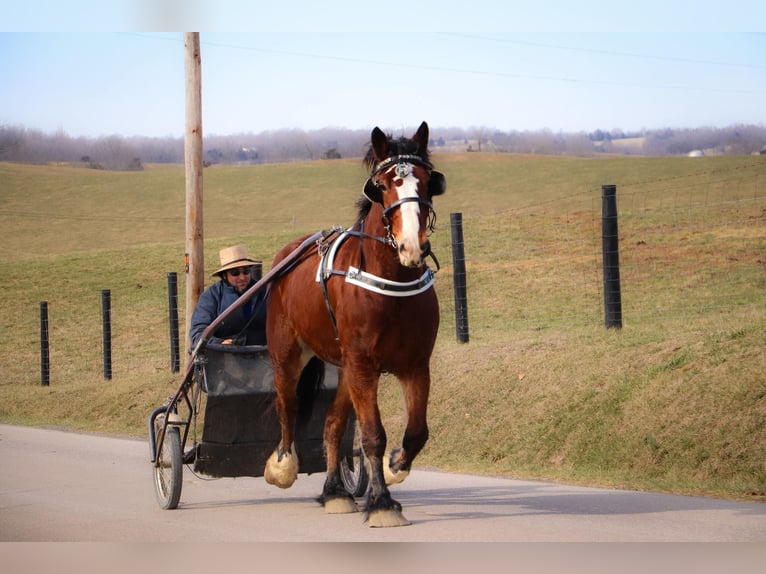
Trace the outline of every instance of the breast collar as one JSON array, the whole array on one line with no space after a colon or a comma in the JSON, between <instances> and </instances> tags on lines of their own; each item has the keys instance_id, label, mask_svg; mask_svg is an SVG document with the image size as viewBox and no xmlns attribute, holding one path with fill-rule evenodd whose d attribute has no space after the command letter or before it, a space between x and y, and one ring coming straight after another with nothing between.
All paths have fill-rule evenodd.
<instances>
[{"instance_id":1,"label":"breast collar","mask_svg":"<svg viewBox=\"0 0 766 574\"><path fill-rule=\"evenodd\" d=\"M382 295L396 297L407 297L419 294L427 290L433 286L435 273L431 268L427 267L420 278L407 282L398 282L383 278L349 265L347 270L334 269L334 262L338 249L350 237L369 236L351 229L347 229L340 232L327 243L322 244L319 249L320 259L316 275L316 282L322 284L324 290L326 282L333 275L345 276L345 282Z\"/></svg>"}]
</instances>

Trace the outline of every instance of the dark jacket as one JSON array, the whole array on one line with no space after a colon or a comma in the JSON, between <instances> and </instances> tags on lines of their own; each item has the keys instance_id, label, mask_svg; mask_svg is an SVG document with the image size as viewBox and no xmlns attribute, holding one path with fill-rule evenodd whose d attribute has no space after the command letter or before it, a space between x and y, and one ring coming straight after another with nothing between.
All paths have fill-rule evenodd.
<instances>
[{"instance_id":1,"label":"dark jacket","mask_svg":"<svg viewBox=\"0 0 766 574\"><path fill-rule=\"evenodd\" d=\"M265 325L266 319L266 309L265 294L262 290L235 311L222 323L218 326L212 336L208 339L208 343L219 343L226 338L234 338L237 345L266 345ZM220 280L206 289L200 297L192 316L189 335L192 343L192 347L195 347L203 332L219 315L239 298L237 292L225 280ZM253 280L248 287L253 285Z\"/></svg>"}]
</instances>

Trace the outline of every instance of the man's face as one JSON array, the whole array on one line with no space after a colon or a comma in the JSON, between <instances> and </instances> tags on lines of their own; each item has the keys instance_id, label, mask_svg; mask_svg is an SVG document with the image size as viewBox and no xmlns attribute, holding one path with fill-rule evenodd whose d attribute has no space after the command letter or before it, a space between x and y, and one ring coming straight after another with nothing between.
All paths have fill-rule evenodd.
<instances>
[{"instance_id":1,"label":"man's face","mask_svg":"<svg viewBox=\"0 0 766 574\"><path fill-rule=\"evenodd\" d=\"M244 266L228 270L226 273L228 283L241 295L246 289L250 281L251 273L251 266Z\"/></svg>"}]
</instances>

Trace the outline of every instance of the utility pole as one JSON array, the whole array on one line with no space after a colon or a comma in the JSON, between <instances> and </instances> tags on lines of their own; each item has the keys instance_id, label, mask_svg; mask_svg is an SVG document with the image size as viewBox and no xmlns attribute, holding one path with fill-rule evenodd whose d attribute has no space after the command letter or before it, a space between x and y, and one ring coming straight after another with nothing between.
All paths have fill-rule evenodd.
<instances>
[{"instance_id":1,"label":"utility pole","mask_svg":"<svg viewBox=\"0 0 766 574\"><path fill-rule=\"evenodd\" d=\"M185 169L186 189L186 234L185 253L186 293L185 314L187 335L185 339L187 348L191 345L188 334L192 314L204 287L204 245L203 222L203 155L201 97L201 61L199 33L184 33L186 83Z\"/></svg>"}]
</instances>

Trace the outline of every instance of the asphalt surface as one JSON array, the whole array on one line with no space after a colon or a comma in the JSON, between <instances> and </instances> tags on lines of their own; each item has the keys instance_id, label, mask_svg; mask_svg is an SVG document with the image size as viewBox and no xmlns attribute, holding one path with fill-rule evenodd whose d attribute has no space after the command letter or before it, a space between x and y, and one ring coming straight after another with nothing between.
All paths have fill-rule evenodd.
<instances>
[{"instance_id":1,"label":"asphalt surface","mask_svg":"<svg viewBox=\"0 0 766 574\"><path fill-rule=\"evenodd\" d=\"M162 510L155 500L149 445L145 441L0 424L0 542L443 542L757 542L756 549L766 548L766 504L585 487L428 471L416 468L405 482L391 488L411 525L394 528L370 528L364 523L363 514L327 515L314 499L321 490L324 474L302 475L291 489L281 490L267 484L262 478L209 479L196 476L185 467L181 503L176 510Z\"/></svg>"}]
</instances>

